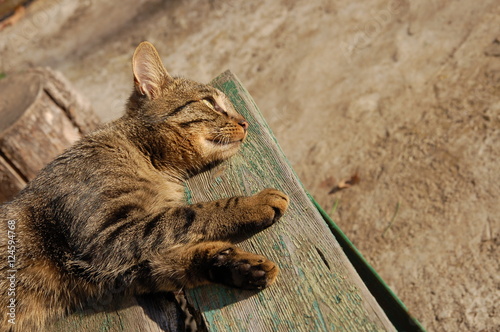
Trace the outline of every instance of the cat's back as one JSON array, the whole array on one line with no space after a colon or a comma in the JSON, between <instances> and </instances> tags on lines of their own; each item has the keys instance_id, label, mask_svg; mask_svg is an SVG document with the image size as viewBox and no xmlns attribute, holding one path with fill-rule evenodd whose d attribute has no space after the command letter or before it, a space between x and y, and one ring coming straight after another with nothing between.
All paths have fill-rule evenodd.
<instances>
[{"instance_id":1,"label":"cat's back","mask_svg":"<svg viewBox=\"0 0 500 332\"><path fill-rule=\"evenodd\" d=\"M41 170L37 177L29 183L27 187L20 194L22 201L23 195L34 195L38 197L44 197L51 198L73 194L77 194L82 199L101 194L112 193L108 191L122 187L128 183L155 181L159 175L145 157L125 133L121 122L115 122L108 125L84 137L56 158Z\"/></svg>"},{"instance_id":2,"label":"cat's back","mask_svg":"<svg viewBox=\"0 0 500 332\"><path fill-rule=\"evenodd\" d=\"M41 170L13 200L0 205L0 218L2 230L6 232L9 228L17 230L16 235L21 242L28 244L36 241L32 229L46 223L55 223L58 217L66 217L68 221L78 214L76 201L86 201L102 192L107 185L111 185L112 179L131 171L135 167L131 167L125 164L134 160L130 155L133 150L125 140L110 125L83 138L52 161ZM64 216L56 212L57 208L61 212L66 209L74 209L74 213L65 212ZM130 173L127 178L132 178ZM115 188L118 183L114 182ZM7 244L2 241L1 245Z\"/></svg>"},{"instance_id":3,"label":"cat's back","mask_svg":"<svg viewBox=\"0 0 500 332\"><path fill-rule=\"evenodd\" d=\"M183 187L174 183L163 174L156 170L127 135L122 122L118 121L105 126L83 138L56 158L40 171L38 175L10 202L0 206L0 217L3 229L9 220L13 220L24 228L21 237L29 237L29 242L35 239L31 233L50 228L47 232L77 232L82 228L94 228L99 226L109 213L124 206L136 205L147 206L155 206L154 202L165 201L177 202L183 199Z\"/></svg>"}]
</instances>

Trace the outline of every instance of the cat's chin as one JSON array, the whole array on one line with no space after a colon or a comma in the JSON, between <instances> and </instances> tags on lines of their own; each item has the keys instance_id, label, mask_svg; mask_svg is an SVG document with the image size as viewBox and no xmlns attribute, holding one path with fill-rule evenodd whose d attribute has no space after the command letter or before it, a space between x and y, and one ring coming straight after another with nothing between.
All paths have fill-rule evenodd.
<instances>
[{"instance_id":1,"label":"cat's chin","mask_svg":"<svg viewBox=\"0 0 500 332\"><path fill-rule=\"evenodd\" d=\"M226 159L237 153L241 145L242 140L226 142L222 142L205 139L203 143L204 147L203 150L206 154L205 155L206 157L211 156L217 156L217 159Z\"/></svg>"}]
</instances>

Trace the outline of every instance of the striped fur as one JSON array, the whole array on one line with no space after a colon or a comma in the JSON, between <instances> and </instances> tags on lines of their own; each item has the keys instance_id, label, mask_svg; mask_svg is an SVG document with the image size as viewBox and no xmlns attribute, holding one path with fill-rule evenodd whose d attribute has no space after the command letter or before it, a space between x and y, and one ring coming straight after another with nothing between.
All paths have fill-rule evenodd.
<instances>
[{"instance_id":1,"label":"striped fur","mask_svg":"<svg viewBox=\"0 0 500 332\"><path fill-rule=\"evenodd\" d=\"M232 244L237 239L251 235L273 224L286 211L289 198L279 190L267 189L251 197L237 197L188 206L184 201L184 181L191 176L235 154L246 135L248 125L221 92L209 86L169 75L152 45L146 42L137 47L133 60L135 86L124 116L82 139L44 168L14 200L0 207L1 261L0 295L1 307L0 331L41 331L46 321L77 309L98 308L109 295L114 293L135 294L159 291L173 291L213 282L244 288L255 289L265 287L274 281L279 269L266 258L240 250ZM4 310L15 299L14 317L11 309ZM8 256L15 256L14 265L8 265Z\"/></svg>"}]
</instances>

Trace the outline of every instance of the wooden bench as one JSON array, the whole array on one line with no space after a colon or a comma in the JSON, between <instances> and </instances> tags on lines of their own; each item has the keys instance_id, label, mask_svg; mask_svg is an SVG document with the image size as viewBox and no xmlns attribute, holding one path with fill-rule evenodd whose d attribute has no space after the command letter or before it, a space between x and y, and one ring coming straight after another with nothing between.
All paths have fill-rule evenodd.
<instances>
[{"instance_id":1,"label":"wooden bench","mask_svg":"<svg viewBox=\"0 0 500 332\"><path fill-rule=\"evenodd\" d=\"M185 291L187 301L201 321L200 330L227 332L234 331L423 331L417 320L410 316L404 306L376 274L338 228L307 193L288 162L266 122L252 99L236 77L229 72L225 72L211 83L226 93L236 108L250 123L249 134L243 145L240 153L218 167L190 179L186 187L187 201L193 203L239 195L251 195L266 187L273 187L285 191L291 197L291 205L284 217L275 225L240 244L244 249L267 256L279 265L281 272L275 285L259 292L251 292L212 285ZM183 315L173 299L173 295L159 293L132 298L110 299L109 303L97 303L85 313L76 313L64 320L55 323L48 331L184 331Z\"/></svg>"}]
</instances>

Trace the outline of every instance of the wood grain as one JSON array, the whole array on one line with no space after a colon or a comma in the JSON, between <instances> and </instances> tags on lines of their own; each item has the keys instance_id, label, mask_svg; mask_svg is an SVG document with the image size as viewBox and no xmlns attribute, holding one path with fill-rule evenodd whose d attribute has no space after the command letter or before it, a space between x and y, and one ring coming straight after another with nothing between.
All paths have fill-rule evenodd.
<instances>
[{"instance_id":1,"label":"wood grain","mask_svg":"<svg viewBox=\"0 0 500 332\"><path fill-rule=\"evenodd\" d=\"M252 195L267 187L274 187L290 195L291 203L289 210L277 224L242 243L241 247L249 251L265 255L279 265L281 272L275 285L257 293L232 289L221 286L204 286L188 292L188 299L202 314L209 331L366 331L395 330L355 271L319 213L312 203L286 159L270 129L248 93L235 76L228 71L214 80L213 85L225 92L234 104L237 111L250 122L249 134L240 153L217 168L194 177L188 182L187 193L190 202L194 203L238 195Z\"/></svg>"}]
</instances>

